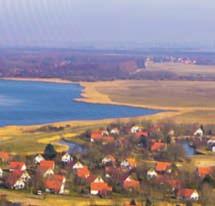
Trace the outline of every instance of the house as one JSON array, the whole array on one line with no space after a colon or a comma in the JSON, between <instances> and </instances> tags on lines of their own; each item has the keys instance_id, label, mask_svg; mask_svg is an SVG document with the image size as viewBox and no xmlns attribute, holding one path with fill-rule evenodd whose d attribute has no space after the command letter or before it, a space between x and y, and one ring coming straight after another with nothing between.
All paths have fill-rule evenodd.
<instances>
[{"instance_id":1,"label":"house","mask_svg":"<svg viewBox=\"0 0 215 206\"><path fill-rule=\"evenodd\" d=\"M119 135L120 133L119 129L117 128L113 128L112 130L111 128L110 134L113 135Z\"/></svg>"},{"instance_id":2,"label":"house","mask_svg":"<svg viewBox=\"0 0 215 206\"><path fill-rule=\"evenodd\" d=\"M156 177L154 181L155 183L160 185L164 185L168 186L171 190L171 191L175 191L182 188L182 181L178 179L173 178L165 175L160 175Z\"/></svg>"},{"instance_id":3,"label":"house","mask_svg":"<svg viewBox=\"0 0 215 206\"><path fill-rule=\"evenodd\" d=\"M213 173L214 171L215 173L215 167L198 167L197 170L197 175L202 178L203 178L208 175L212 175Z\"/></svg>"},{"instance_id":4,"label":"house","mask_svg":"<svg viewBox=\"0 0 215 206\"><path fill-rule=\"evenodd\" d=\"M10 158L10 156L8 152L0 151L0 161L3 162L8 162Z\"/></svg>"},{"instance_id":5,"label":"house","mask_svg":"<svg viewBox=\"0 0 215 206\"><path fill-rule=\"evenodd\" d=\"M72 167L73 170L75 170L83 168L85 166L79 161L77 161Z\"/></svg>"},{"instance_id":6,"label":"house","mask_svg":"<svg viewBox=\"0 0 215 206\"><path fill-rule=\"evenodd\" d=\"M131 127L130 131L133 135L134 134L138 132L142 130L141 129L139 126L133 126L134 127Z\"/></svg>"},{"instance_id":7,"label":"house","mask_svg":"<svg viewBox=\"0 0 215 206\"><path fill-rule=\"evenodd\" d=\"M25 171L17 170L13 170L13 172L12 170L6 179L5 183L8 188L19 190L20 189L24 189L26 185L26 184L30 179L30 178L29 174Z\"/></svg>"},{"instance_id":8,"label":"house","mask_svg":"<svg viewBox=\"0 0 215 206\"><path fill-rule=\"evenodd\" d=\"M179 190L177 194L178 198L183 200L190 201L198 201L199 199L199 192L198 194L197 190L186 188Z\"/></svg>"},{"instance_id":9,"label":"house","mask_svg":"<svg viewBox=\"0 0 215 206\"><path fill-rule=\"evenodd\" d=\"M101 130L102 137L103 136L109 136L109 134L108 130L105 129Z\"/></svg>"},{"instance_id":10,"label":"house","mask_svg":"<svg viewBox=\"0 0 215 206\"><path fill-rule=\"evenodd\" d=\"M128 176L123 182L123 187L125 190L132 191L138 191L140 188L140 182L134 179L130 176Z\"/></svg>"},{"instance_id":11,"label":"house","mask_svg":"<svg viewBox=\"0 0 215 206\"><path fill-rule=\"evenodd\" d=\"M109 136L103 136L101 141L102 141L103 146L104 145L106 144L110 144L114 143L115 140L113 136L107 135Z\"/></svg>"},{"instance_id":12,"label":"house","mask_svg":"<svg viewBox=\"0 0 215 206\"><path fill-rule=\"evenodd\" d=\"M136 132L134 136L134 137L138 139L143 138L149 137L148 136L148 132L146 131L141 130L137 132Z\"/></svg>"},{"instance_id":13,"label":"house","mask_svg":"<svg viewBox=\"0 0 215 206\"><path fill-rule=\"evenodd\" d=\"M66 164L67 163L69 163L73 161L73 157L68 153L66 153L62 156L61 161Z\"/></svg>"},{"instance_id":14,"label":"house","mask_svg":"<svg viewBox=\"0 0 215 206\"><path fill-rule=\"evenodd\" d=\"M35 156L34 161L35 164L39 164L40 162L44 160L44 158L41 154L37 154L39 155Z\"/></svg>"},{"instance_id":15,"label":"house","mask_svg":"<svg viewBox=\"0 0 215 206\"><path fill-rule=\"evenodd\" d=\"M171 163L167 162L157 162L155 167L155 171L158 173L171 173L171 165L172 167Z\"/></svg>"},{"instance_id":16,"label":"house","mask_svg":"<svg viewBox=\"0 0 215 206\"><path fill-rule=\"evenodd\" d=\"M100 141L102 139L102 135L103 136L101 131L92 131L90 137L90 141L93 142Z\"/></svg>"},{"instance_id":17,"label":"house","mask_svg":"<svg viewBox=\"0 0 215 206\"><path fill-rule=\"evenodd\" d=\"M97 177L90 185L90 194L93 195L100 195L110 193L112 191L112 187L111 187L105 182L104 181L101 177Z\"/></svg>"},{"instance_id":18,"label":"house","mask_svg":"<svg viewBox=\"0 0 215 206\"><path fill-rule=\"evenodd\" d=\"M133 158L127 158L127 159L122 161L120 165L121 167L127 169L125 168L132 170L130 169L136 168L137 164L135 159Z\"/></svg>"},{"instance_id":19,"label":"house","mask_svg":"<svg viewBox=\"0 0 215 206\"><path fill-rule=\"evenodd\" d=\"M13 161L15 162L10 162L9 165L9 170L11 171L16 170L25 171L27 168L25 163L23 162L17 162Z\"/></svg>"},{"instance_id":20,"label":"house","mask_svg":"<svg viewBox=\"0 0 215 206\"><path fill-rule=\"evenodd\" d=\"M153 152L158 152L162 151L166 149L166 144L161 142L156 142L152 144L150 149L152 153Z\"/></svg>"},{"instance_id":21,"label":"house","mask_svg":"<svg viewBox=\"0 0 215 206\"><path fill-rule=\"evenodd\" d=\"M158 176L157 172L152 168L148 170L147 173L147 178L150 179L154 178Z\"/></svg>"},{"instance_id":22,"label":"house","mask_svg":"<svg viewBox=\"0 0 215 206\"><path fill-rule=\"evenodd\" d=\"M3 176L3 171L1 167L0 169L0 178L4 177Z\"/></svg>"},{"instance_id":23,"label":"house","mask_svg":"<svg viewBox=\"0 0 215 206\"><path fill-rule=\"evenodd\" d=\"M64 176L60 175L53 175L49 176L46 180L45 178L44 185L45 189L48 193L49 192L57 194L64 194L64 190L66 181L66 178Z\"/></svg>"},{"instance_id":24,"label":"house","mask_svg":"<svg viewBox=\"0 0 215 206\"><path fill-rule=\"evenodd\" d=\"M202 128L198 128L194 133L194 134L192 135L197 136L201 138L203 137L204 133L203 129Z\"/></svg>"},{"instance_id":25,"label":"house","mask_svg":"<svg viewBox=\"0 0 215 206\"><path fill-rule=\"evenodd\" d=\"M208 140L207 143L208 149L212 151L213 152L215 152L215 138Z\"/></svg>"},{"instance_id":26,"label":"house","mask_svg":"<svg viewBox=\"0 0 215 206\"><path fill-rule=\"evenodd\" d=\"M90 172L87 166L82 167L84 168L80 168L76 170L76 174L79 178L83 179L87 179L90 175Z\"/></svg>"},{"instance_id":27,"label":"house","mask_svg":"<svg viewBox=\"0 0 215 206\"><path fill-rule=\"evenodd\" d=\"M44 178L45 177L46 177L54 174L55 162L50 160L42 160L39 165L38 170L38 172L41 172Z\"/></svg>"},{"instance_id":28,"label":"house","mask_svg":"<svg viewBox=\"0 0 215 206\"><path fill-rule=\"evenodd\" d=\"M129 172L124 170L124 169L120 167L110 166L106 166L105 169L105 177L107 178L111 178L115 180L121 181L125 179L127 176L128 178L128 174Z\"/></svg>"},{"instance_id":29,"label":"house","mask_svg":"<svg viewBox=\"0 0 215 206\"><path fill-rule=\"evenodd\" d=\"M112 155L108 155L106 156L102 159L102 163L103 165L110 164L114 164L116 161L115 157Z\"/></svg>"}]
</instances>

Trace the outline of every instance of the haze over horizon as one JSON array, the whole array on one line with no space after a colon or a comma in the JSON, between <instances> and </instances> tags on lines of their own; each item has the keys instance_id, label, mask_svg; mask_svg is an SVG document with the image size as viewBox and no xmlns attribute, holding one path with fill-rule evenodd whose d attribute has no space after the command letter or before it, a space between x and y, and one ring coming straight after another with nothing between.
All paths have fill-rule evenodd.
<instances>
[{"instance_id":1,"label":"haze over horizon","mask_svg":"<svg viewBox=\"0 0 215 206\"><path fill-rule=\"evenodd\" d=\"M34 46L39 47L69 47L78 44L95 44L114 43L118 44L123 43L129 43L166 44L193 45L197 44L197 46L204 45L215 46L215 27L213 26L215 21L215 2L208 0L182 0L178 1L170 0L107 0L109 1L95 0L88 1L82 0L21 0L17 1L11 0L0 0L0 47L30 47Z\"/></svg>"}]
</instances>

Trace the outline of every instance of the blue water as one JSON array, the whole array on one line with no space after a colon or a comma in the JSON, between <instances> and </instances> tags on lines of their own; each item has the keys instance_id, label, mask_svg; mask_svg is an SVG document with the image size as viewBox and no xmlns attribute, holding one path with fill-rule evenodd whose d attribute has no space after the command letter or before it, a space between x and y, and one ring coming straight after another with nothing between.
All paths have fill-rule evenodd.
<instances>
[{"instance_id":1,"label":"blue water","mask_svg":"<svg viewBox=\"0 0 215 206\"><path fill-rule=\"evenodd\" d=\"M123 106L119 106L100 104L95 104L76 102L75 99L80 97L80 94L83 88L78 84L66 84L48 83L36 82L16 81L0 80L0 126L11 125L23 125L47 123L71 120L95 120L109 118L115 118L132 117L144 115L152 115L160 111L146 109Z\"/></svg>"},{"instance_id":2,"label":"blue water","mask_svg":"<svg viewBox=\"0 0 215 206\"><path fill-rule=\"evenodd\" d=\"M196 154L196 152L194 148L190 146L188 141L183 141L182 144L182 146L184 150L186 155L188 156L192 156Z\"/></svg>"}]
</instances>

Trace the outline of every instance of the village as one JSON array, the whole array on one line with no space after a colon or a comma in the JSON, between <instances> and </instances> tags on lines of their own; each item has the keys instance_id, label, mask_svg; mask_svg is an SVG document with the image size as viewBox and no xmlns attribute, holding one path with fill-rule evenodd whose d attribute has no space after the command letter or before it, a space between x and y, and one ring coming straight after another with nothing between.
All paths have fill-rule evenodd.
<instances>
[{"instance_id":1,"label":"village","mask_svg":"<svg viewBox=\"0 0 215 206\"><path fill-rule=\"evenodd\" d=\"M82 146L82 150L76 151L69 150L68 152L58 153L52 144L48 144L42 153L24 157L17 155L13 155L6 151L0 151L1 168L0 171L1 187L10 190L23 190L41 197L45 198L49 193L67 196L75 194L85 197L94 196L98 198L126 197L129 201L125 201L124 205L154 205L153 203L159 200L167 200L172 202L176 205L191 205L194 203L200 203L203 205L210 205L214 200L214 196L215 180L215 165L206 166L202 165L197 167L192 164L191 157L187 148L193 149L197 154L192 154L198 156L199 153L214 155L215 149L215 140L212 129L206 129L202 126L190 128L172 128L172 126L167 124L151 124L145 125L130 123L121 125L114 123L104 128L89 130L77 137L85 142Z\"/></svg>"}]
</instances>

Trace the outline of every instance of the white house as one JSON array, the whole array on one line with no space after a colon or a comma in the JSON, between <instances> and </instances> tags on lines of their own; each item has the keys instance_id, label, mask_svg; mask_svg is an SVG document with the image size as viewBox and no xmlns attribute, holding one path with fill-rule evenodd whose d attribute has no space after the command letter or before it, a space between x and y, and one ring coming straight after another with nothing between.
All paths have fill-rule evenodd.
<instances>
[{"instance_id":1,"label":"white house","mask_svg":"<svg viewBox=\"0 0 215 206\"><path fill-rule=\"evenodd\" d=\"M54 175L54 170L50 168L44 171L43 172L43 177L46 178L46 177Z\"/></svg>"},{"instance_id":2,"label":"white house","mask_svg":"<svg viewBox=\"0 0 215 206\"><path fill-rule=\"evenodd\" d=\"M105 165L109 163L114 163L115 162L115 158L111 155L109 155L105 156L102 160L102 164Z\"/></svg>"},{"instance_id":3,"label":"white house","mask_svg":"<svg viewBox=\"0 0 215 206\"><path fill-rule=\"evenodd\" d=\"M151 178L157 177L158 173L157 175L157 172L152 168L148 170L147 173L147 178L149 179L153 179Z\"/></svg>"},{"instance_id":4,"label":"white house","mask_svg":"<svg viewBox=\"0 0 215 206\"><path fill-rule=\"evenodd\" d=\"M34 159L34 163L37 164L38 164L45 159L44 158L41 154L38 154Z\"/></svg>"},{"instance_id":5,"label":"white house","mask_svg":"<svg viewBox=\"0 0 215 206\"><path fill-rule=\"evenodd\" d=\"M77 162L73 165L72 169L77 170L75 169L80 169L84 167L84 165L78 161L79 162Z\"/></svg>"},{"instance_id":6,"label":"white house","mask_svg":"<svg viewBox=\"0 0 215 206\"><path fill-rule=\"evenodd\" d=\"M110 133L106 130L102 130L101 132L102 136L108 136L109 134Z\"/></svg>"},{"instance_id":7,"label":"white house","mask_svg":"<svg viewBox=\"0 0 215 206\"><path fill-rule=\"evenodd\" d=\"M73 161L73 160L72 156L68 153L66 153L62 156L61 161L64 163L69 163Z\"/></svg>"},{"instance_id":8,"label":"white house","mask_svg":"<svg viewBox=\"0 0 215 206\"><path fill-rule=\"evenodd\" d=\"M130 130L131 133L134 134L142 130L141 129L139 126L133 126Z\"/></svg>"},{"instance_id":9,"label":"white house","mask_svg":"<svg viewBox=\"0 0 215 206\"><path fill-rule=\"evenodd\" d=\"M180 199L187 200L198 201L199 199L199 192L198 194L197 190L185 188L180 190L179 191L178 195Z\"/></svg>"},{"instance_id":10,"label":"white house","mask_svg":"<svg viewBox=\"0 0 215 206\"><path fill-rule=\"evenodd\" d=\"M119 135L120 132L118 128L113 128L112 130L111 128L110 134L115 135Z\"/></svg>"},{"instance_id":11,"label":"white house","mask_svg":"<svg viewBox=\"0 0 215 206\"><path fill-rule=\"evenodd\" d=\"M12 171L9 175L6 180L6 184L9 188L18 190L20 189L24 189L26 184L31 178L29 174L25 171L21 171L15 170L16 171Z\"/></svg>"},{"instance_id":12,"label":"white house","mask_svg":"<svg viewBox=\"0 0 215 206\"><path fill-rule=\"evenodd\" d=\"M97 195L101 192L111 192L112 190L112 188L105 182L104 181L101 177L98 177L91 183L90 188L90 194L93 195Z\"/></svg>"},{"instance_id":13,"label":"white house","mask_svg":"<svg viewBox=\"0 0 215 206\"><path fill-rule=\"evenodd\" d=\"M194 136L196 136L203 137L204 133L202 129L200 128L198 129L194 132Z\"/></svg>"},{"instance_id":14,"label":"white house","mask_svg":"<svg viewBox=\"0 0 215 206\"><path fill-rule=\"evenodd\" d=\"M123 160L120 165L122 168L128 168L130 165L128 161L127 160Z\"/></svg>"},{"instance_id":15,"label":"white house","mask_svg":"<svg viewBox=\"0 0 215 206\"><path fill-rule=\"evenodd\" d=\"M4 177L3 176L3 171L0 167L0 178Z\"/></svg>"}]
</instances>

